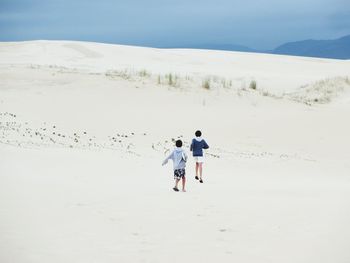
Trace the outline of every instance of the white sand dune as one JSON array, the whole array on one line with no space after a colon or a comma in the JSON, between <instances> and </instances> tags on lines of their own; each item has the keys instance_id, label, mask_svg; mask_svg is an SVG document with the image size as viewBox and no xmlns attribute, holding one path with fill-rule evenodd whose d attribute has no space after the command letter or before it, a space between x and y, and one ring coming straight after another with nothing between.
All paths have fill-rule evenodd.
<instances>
[{"instance_id":1,"label":"white sand dune","mask_svg":"<svg viewBox=\"0 0 350 263\"><path fill-rule=\"evenodd\" d=\"M347 121L350 113L350 61L203 50L158 49L67 41L0 42L0 263L54 262L193 262L288 263L349 263L350 257L348 250L350 210L350 126ZM196 129L201 129L209 145L204 170L204 185L194 181L194 163L190 160L187 167L187 193L174 193L172 189L172 166L161 167L161 161L172 148L174 139L182 138L186 151Z\"/></svg>"}]
</instances>

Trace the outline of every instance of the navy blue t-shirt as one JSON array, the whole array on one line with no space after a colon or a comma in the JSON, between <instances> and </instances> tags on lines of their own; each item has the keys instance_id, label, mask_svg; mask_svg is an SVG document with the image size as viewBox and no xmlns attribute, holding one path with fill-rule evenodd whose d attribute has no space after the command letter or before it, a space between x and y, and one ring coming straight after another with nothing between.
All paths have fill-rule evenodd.
<instances>
[{"instance_id":1,"label":"navy blue t-shirt","mask_svg":"<svg viewBox=\"0 0 350 263\"><path fill-rule=\"evenodd\" d=\"M193 153L193 157L194 156L200 157L203 156L203 149L208 149L209 147L205 140L203 139L199 141L194 138L192 141L190 148L190 149Z\"/></svg>"}]
</instances>

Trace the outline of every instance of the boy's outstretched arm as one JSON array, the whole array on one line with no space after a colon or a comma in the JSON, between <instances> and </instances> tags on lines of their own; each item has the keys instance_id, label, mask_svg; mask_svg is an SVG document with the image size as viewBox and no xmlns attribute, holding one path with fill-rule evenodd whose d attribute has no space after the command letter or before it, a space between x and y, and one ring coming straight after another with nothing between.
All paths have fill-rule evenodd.
<instances>
[{"instance_id":1,"label":"boy's outstretched arm","mask_svg":"<svg viewBox=\"0 0 350 263\"><path fill-rule=\"evenodd\" d=\"M193 139L190 146L190 151L193 151Z\"/></svg>"},{"instance_id":2,"label":"boy's outstretched arm","mask_svg":"<svg viewBox=\"0 0 350 263\"><path fill-rule=\"evenodd\" d=\"M171 159L172 159L173 152L162 162L162 166L163 165L167 164L168 160Z\"/></svg>"}]
</instances>

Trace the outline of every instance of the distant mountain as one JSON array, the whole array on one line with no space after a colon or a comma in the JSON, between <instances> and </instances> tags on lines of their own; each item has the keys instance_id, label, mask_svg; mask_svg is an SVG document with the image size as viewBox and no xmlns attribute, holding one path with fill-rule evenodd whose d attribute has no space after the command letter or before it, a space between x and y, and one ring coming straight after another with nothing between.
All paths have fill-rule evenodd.
<instances>
[{"instance_id":1,"label":"distant mountain","mask_svg":"<svg viewBox=\"0 0 350 263\"><path fill-rule=\"evenodd\" d=\"M178 46L174 47L165 47L168 48L183 48L198 49L217 50L230 51L249 52L262 52L248 47L246 46L235 44L197 44L195 45Z\"/></svg>"},{"instance_id":2,"label":"distant mountain","mask_svg":"<svg viewBox=\"0 0 350 263\"><path fill-rule=\"evenodd\" d=\"M190 48L202 49L219 50L231 51L250 52L260 52L260 51L250 48L246 46L234 44L200 44L191 47L190 45Z\"/></svg>"},{"instance_id":3,"label":"distant mountain","mask_svg":"<svg viewBox=\"0 0 350 263\"><path fill-rule=\"evenodd\" d=\"M295 56L316 57L322 58L343 59L350 59L350 35L338 39L332 40L307 40L287 43L283 44L272 50L257 50L246 46L234 44L202 44L170 47L165 48L181 48L204 49L216 50L237 51L243 52L266 53L272 54L291 55Z\"/></svg>"},{"instance_id":4,"label":"distant mountain","mask_svg":"<svg viewBox=\"0 0 350 263\"><path fill-rule=\"evenodd\" d=\"M273 50L271 53L276 54L292 55L297 56L318 57L323 58L346 59L350 59L350 35L338 39L332 40L307 40L287 43L280 46Z\"/></svg>"}]
</instances>

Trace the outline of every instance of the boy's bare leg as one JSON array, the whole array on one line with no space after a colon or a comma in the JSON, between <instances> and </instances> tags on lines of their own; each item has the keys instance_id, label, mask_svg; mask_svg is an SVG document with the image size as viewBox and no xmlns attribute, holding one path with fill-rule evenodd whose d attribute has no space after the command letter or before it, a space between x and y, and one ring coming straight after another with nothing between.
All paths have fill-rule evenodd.
<instances>
[{"instance_id":1,"label":"boy's bare leg","mask_svg":"<svg viewBox=\"0 0 350 263\"><path fill-rule=\"evenodd\" d=\"M199 164L200 163L196 162L196 166L195 169L197 178L198 176L198 174Z\"/></svg>"},{"instance_id":2,"label":"boy's bare leg","mask_svg":"<svg viewBox=\"0 0 350 263\"><path fill-rule=\"evenodd\" d=\"M202 164L204 163L198 163L199 169L200 179L202 179Z\"/></svg>"},{"instance_id":3,"label":"boy's bare leg","mask_svg":"<svg viewBox=\"0 0 350 263\"><path fill-rule=\"evenodd\" d=\"M185 187L186 179L184 175L182 178L182 191L185 192L186 192Z\"/></svg>"},{"instance_id":4,"label":"boy's bare leg","mask_svg":"<svg viewBox=\"0 0 350 263\"><path fill-rule=\"evenodd\" d=\"M181 179L175 179L175 184L174 188L178 189L178 184L180 180Z\"/></svg>"}]
</instances>

